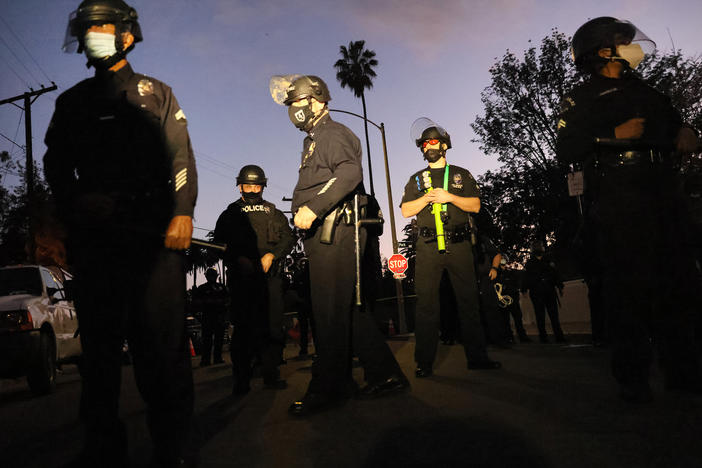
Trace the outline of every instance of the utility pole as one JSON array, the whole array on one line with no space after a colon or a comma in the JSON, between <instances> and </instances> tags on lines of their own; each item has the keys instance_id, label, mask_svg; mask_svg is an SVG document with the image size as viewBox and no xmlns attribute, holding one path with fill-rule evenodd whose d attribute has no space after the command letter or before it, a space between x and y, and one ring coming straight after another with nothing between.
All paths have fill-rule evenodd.
<instances>
[{"instance_id":1,"label":"utility pole","mask_svg":"<svg viewBox=\"0 0 702 468\"><path fill-rule=\"evenodd\" d=\"M26 164L26 193L30 214L32 209L31 204L33 197L34 180L32 144L31 109L31 105L40 95L57 89L56 83L52 82L52 86L47 88L42 85L40 90L35 90L31 88L29 92L0 101L0 105L9 103L25 111L25 142ZM15 101L24 100L24 107L18 106Z\"/></svg>"}]
</instances>

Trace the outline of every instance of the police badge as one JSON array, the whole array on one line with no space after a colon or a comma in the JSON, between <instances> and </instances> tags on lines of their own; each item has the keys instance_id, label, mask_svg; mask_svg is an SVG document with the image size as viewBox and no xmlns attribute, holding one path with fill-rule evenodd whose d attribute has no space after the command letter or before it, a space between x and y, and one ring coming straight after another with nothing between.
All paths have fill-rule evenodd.
<instances>
[{"instance_id":1,"label":"police badge","mask_svg":"<svg viewBox=\"0 0 702 468\"><path fill-rule=\"evenodd\" d=\"M143 79L138 82L137 88L139 96L145 96L154 94L154 89L153 82L147 79Z\"/></svg>"}]
</instances>

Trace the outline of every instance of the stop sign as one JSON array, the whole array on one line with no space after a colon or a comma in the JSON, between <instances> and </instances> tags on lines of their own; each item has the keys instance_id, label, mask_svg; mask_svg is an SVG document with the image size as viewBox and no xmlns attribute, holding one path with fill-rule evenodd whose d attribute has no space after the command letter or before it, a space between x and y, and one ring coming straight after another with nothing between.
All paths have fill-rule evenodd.
<instances>
[{"instance_id":1,"label":"stop sign","mask_svg":"<svg viewBox=\"0 0 702 468\"><path fill-rule=\"evenodd\" d=\"M408 266L408 262L406 258L401 254L397 253L393 255L388 259L388 269L396 275L401 275L407 270Z\"/></svg>"}]
</instances>

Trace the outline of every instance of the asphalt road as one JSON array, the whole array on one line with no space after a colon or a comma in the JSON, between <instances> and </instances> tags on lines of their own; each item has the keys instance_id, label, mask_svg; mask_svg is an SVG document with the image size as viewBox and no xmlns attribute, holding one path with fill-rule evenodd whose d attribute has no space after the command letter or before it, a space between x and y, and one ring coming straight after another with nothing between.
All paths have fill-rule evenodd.
<instances>
[{"instance_id":1,"label":"asphalt road","mask_svg":"<svg viewBox=\"0 0 702 468\"><path fill-rule=\"evenodd\" d=\"M609 373L607 349L578 345L578 337L571 337L571 345L523 344L508 350L491 350L491 357L503 361L502 371L467 371L461 347L441 345L433 378L417 380L413 374L413 339L389 342L412 384L410 392L371 401L351 400L336 409L304 419L292 419L287 412L288 404L302 395L308 381L310 361L290 361L280 369L290 385L285 391L264 390L260 379L254 380L251 393L238 399L230 396L231 379L229 365L194 369L196 388L196 442L201 448L201 467L350 467L433 466L444 467L661 467L702 467L702 397L663 391L660 373L653 371L654 402L643 406L628 405L616 398L616 387ZM58 381L57 391L49 396L33 397L23 380L0 380L0 467L59 467L77 454L83 437L77 420L80 382L75 366L66 366ZM135 467L147 466L151 447L144 421L144 409L134 383L131 366L124 366L121 410L129 431L130 455ZM296 348L289 344L285 355L295 356ZM356 379L362 382L362 369L354 369Z\"/></svg>"}]
</instances>

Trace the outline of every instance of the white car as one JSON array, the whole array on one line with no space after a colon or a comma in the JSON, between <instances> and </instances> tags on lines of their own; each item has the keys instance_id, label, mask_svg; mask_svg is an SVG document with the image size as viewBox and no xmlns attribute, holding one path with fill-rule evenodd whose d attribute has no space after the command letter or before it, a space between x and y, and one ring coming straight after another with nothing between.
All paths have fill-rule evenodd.
<instances>
[{"instance_id":1,"label":"white car","mask_svg":"<svg viewBox=\"0 0 702 468\"><path fill-rule=\"evenodd\" d=\"M60 363L76 360L81 355L81 348L78 336L78 321L72 301L67 300L67 292L63 284L72 277L62 270L36 265L20 265L0 268L0 377L18 377L26 375L30 387L36 394L49 393L55 388L57 367Z\"/></svg>"}]
</instances>

